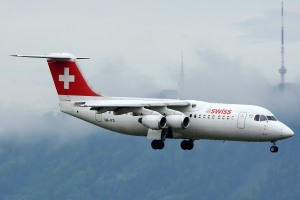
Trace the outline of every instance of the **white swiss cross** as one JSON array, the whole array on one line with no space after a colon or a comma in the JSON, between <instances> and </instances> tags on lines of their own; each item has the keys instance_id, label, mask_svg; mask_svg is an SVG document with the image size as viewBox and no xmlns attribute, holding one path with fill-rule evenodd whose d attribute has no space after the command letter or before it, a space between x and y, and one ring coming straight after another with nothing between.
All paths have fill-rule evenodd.
<instances>
[{"instance_id":1,"label":"white swiss cross","mask_svg":"<svg viewBox=\"0 0 300 200\"><path fill-rule=\"evenodd\" d=\"M75 81L75 77L74 75L70 75L69 72L69 68L65 67L64 69L64 73L63 75L59 75L59 81L64 82L64 89L69 89L69 84L70 82L74 82Z\"/></svg>"}]
</instances>

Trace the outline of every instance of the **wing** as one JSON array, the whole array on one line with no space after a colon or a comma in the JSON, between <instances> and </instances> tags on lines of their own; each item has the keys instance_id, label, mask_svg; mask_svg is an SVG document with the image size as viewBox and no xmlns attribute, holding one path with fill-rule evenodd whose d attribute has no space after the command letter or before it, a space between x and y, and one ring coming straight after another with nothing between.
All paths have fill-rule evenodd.
<instances>
[{"instance_id":1,"label":"wing","mask_svg":"<svg viewBox=\"0 0 300 200\"><path fill-rule=\"evenodd\" d=\"M190 106L192 104L188 101L176 100L165 100L153 99L149 100L143 99L112 99L110 100L104 100L94 101L80 102L74 103L78 106L84 107L88 107L92 110L96 110L98 114L108 111L113 111L117 115L124 114L132 111L135 115L149 115L157 113L157 112L163 115L168 115L175 114L175 112L181 111L181 110Z\"/></svg>"}]
</instances>

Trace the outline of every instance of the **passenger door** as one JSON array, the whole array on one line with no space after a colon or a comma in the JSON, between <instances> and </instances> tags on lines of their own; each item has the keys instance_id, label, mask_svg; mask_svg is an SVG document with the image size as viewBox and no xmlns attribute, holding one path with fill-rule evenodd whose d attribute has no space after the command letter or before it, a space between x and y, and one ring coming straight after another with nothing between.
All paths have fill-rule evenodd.
<instances>
[{"instance_id":1,"label":"passenger door","mask_svg":"<svg viewBox=\"0 0 300 200\"><path fill-rule=\"evenodd\" d=\"M237 126L239 129L244 129L245 128L245 124L247 113L243 112L239 113L238 119Z\"/></svg>"}]
</instances>

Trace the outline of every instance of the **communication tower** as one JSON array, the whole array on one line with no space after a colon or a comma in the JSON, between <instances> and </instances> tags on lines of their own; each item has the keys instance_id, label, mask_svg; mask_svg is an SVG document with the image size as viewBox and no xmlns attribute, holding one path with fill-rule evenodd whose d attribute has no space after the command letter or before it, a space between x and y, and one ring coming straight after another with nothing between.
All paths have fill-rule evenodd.
<instances>
[{"instance_id":1,"label":"communication tower","mask_svg":"<svg viewBox=\"0 0 300 200\"><path fill-rule=\"evenodd\" d=\"M180 97L180 95L181 95L184 83L184 73L183 58L183 52L181 52L181 62L180 71L178 83L177 87L178 97Z\"/></svg>"},{"instance_id":2,"label":"communication tower","mask_svg":"<svg viewBox=\"0 0 300 200\"><path fill-rule=\"evenodd\" d=\"M285 86L285 75L287 72L287 70L284 65L284 5L283 0L282 0L281 5L281 26L282 24L281 29L281 69L280 67L279 71L281 78L280 86L283 87Z\"/></svg>"}]
</instances>

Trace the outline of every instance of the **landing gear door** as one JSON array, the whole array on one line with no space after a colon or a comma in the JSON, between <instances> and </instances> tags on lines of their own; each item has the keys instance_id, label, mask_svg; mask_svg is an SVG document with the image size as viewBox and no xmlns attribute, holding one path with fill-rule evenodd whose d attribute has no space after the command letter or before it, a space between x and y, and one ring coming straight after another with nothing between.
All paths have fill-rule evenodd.
<instances>
[{"instance_id":1,"label":"landing gear door","mask_svg":"<svg viewBox=\"0 0 300 200\"><path fill-rule=\"evenodd\" d=\"M238 119L237 126L239 129L244 129L245 128L245 124L247 113L243 112L239 113Z\"/></svg>"},{"instance_id":2,"label":"landing gear door","mask_svg":"<svg viewBox=\"0 0 300 200\"><path fill-rule=\"evenodd\" d=\"M161 131L160 130L156 130L148 129L147 138L148 139L161 139Z\"/></svg>"},{"instance_id":3,"label":"landing gear door","mask_svg":"<svg viewBox=\"0 0 300 200\"><path fill-rule=\"evenodd\" d=\"M95 113L95 120L98 122L102 122L102 113L100 114L97 113L97 110Z\"/></svg>"}]
</instances>

